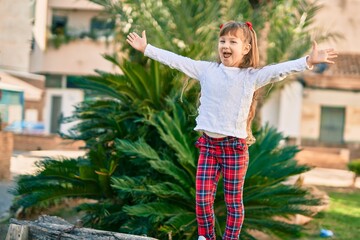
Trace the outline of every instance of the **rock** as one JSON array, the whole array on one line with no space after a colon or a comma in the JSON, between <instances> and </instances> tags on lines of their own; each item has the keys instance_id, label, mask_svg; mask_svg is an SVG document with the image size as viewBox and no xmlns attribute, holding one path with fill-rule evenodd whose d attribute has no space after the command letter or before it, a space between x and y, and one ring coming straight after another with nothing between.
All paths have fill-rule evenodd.
<instances>
[{"instance_id":1,"label":"rock","mask_svg":"<svg viewBox=\"0 0 360 240\"><path fill-rule=\"evenodd\" d=\"M143 236L139 236L133 235L114 232L104 231L87 228L82 228L81 224L77 225L73 225L69 223L63 219L58 217L43 215L38 218L38 220L32 221L26 221L14 219L10 219L10 224L6 240L28 240L32 239L43 240L59 239L66 240L92 240L90 239L99 240L156 240L158 239Z\"/></svg>"}]
</instances>

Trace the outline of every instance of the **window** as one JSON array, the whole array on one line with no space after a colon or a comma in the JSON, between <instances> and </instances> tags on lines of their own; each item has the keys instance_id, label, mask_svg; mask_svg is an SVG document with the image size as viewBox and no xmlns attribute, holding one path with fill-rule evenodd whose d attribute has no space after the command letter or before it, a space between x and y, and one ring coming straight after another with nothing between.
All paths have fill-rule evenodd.
<instances>
[{"instance_id":1,"label":"window","mask_svg":"<svg viewBox=\"0 0 360 240\"><path fill-rule=\"evenodd\" d=\"M52 34L61 35L65 35L66 31L67 24L67 20L68 20L66 16L53 15L52 18L51 32Z\"/></svg>"},{"instance_id":2,"label":"window","mask_svg":"<svg viewBox=\"0 0 360 240\"><path fill-rule=\"evenodd\" d=\"M91 33L97 36L107 36L111 34L114 28L115 24L113 20L95 17L91 19L90 30Z\"/></svg>"},{"instance_id":3,"label":"window","mask_svg":"<svg viewBox=\"0 0 360 240\"><path fill-rule=\"evenodd\" d=\"M0 94L1 98L0 99L0 104L11 105L21 105L23 100L23 94L22 92L18 92L9 90L0 89Z\"/></svg>"},{"instance_id":4,"label":"window","mask_svg":"<svg viewBox=\"0 0 360 240\"><path fill-rule=\"evenodd\" d=\"M321 115L320 136L320 140L322 143L333 144L341 144L344 142L343 137L344 132L345 114L345 108L343 107L327 107L323 106L325 107L321 107Z\"/></svg>"},{"instance_id":5,"label":"window","mask_svg":"<svg viewBox=\"0 0 360 240\"><path fill-rule=\"evenodd\" d=\"M45 87L48 88L62 88L62 76L60 75L52 75L48 74L50 75L46 75Z\"/></svg>"},{"instance_id":6,"label":"window","mask_svg":"<svg viewBox=\"0 0 360 240\"><path fill-rule=\"evenodd\" d=\"M79 81L81 84L81 81L85 78L81 76L77 76L69 75L70 76L66 76L66 88L80 88L82 87L78 85Z\"/></svg>"}]
</instances>

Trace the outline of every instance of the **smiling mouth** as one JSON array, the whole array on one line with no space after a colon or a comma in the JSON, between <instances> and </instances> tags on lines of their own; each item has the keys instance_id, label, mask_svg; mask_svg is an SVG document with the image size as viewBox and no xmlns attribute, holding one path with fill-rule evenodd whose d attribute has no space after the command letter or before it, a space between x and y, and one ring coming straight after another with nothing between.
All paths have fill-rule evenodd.
<instances>
[{"instance_id":1,"label":"smiling mouth","mask_svg":"<svg viewBox=\"0 0 360 240\"><path fill-rule=\"evenodd\" d=\"M233 54L226 52L224 52L223 55L224 58L228 58Z\"/></svg>"}]
</instances>

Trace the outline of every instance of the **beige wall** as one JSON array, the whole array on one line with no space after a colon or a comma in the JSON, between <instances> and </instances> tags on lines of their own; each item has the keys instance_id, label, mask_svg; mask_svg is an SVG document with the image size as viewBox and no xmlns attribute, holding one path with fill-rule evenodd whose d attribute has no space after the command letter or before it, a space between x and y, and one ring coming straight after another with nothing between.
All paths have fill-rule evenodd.
<instances>
[{"instance_id":1,"label":"beige wall","mask_svg":"<svg viewBox=\"0 0 360 240\"><path fill-rule=\"evenodd\" d=\"M83 141L79 141L65 140L56 135L44 135L22 134L13 134L13 149L19 151L25 151L48 150L78 150L86 145ZM0 142L1 140L1 131L0 133ZM0 147L1 150L1 144ZM1 168L0 171L1 174ZM0 158L1 160L1 155Z\"/></svg>"},{"instance_id":2,"label":"beige wall","mask_svg":"<svg viewBox=\"0 0 360 240\"><path fill-rule=\"evenodd\" d=\"M360 140L360 106L354 107L356 106L346 107L345 124L344 135L345 141L350 142L359 142Z\"/></svg>"},{"instance_id":3,"label":"beige wall","mask_svg":"<svg viewBox=\"0 0 360 240\"><path fill-rule=\"evenodd\" d=\"M312 139L316 140L319 138L320 132L320 122L321 108L319 104L305 103L304 103L302 107L301 129L301 137L304 138Z\"/></svg>"},{"instance_id":4,"label":"beige wall","mask_svg":"<svg viewBox=\"0 0 360 240\"><path fill-rule=\"evenodd\" d=\"M345 91L323 90L305 89L303 94L304 96L302 111L301 134L302 138L313 139L318 139L320 132L320 124L321 106L345 107L345 119L344 140L347 142L360 142L360 93Z\"/></svg>"},{"instance_id":5,"label":"beige wall","mask_svg":"<svg viewBox=\"0 0 360 240\"><path fill-rule=\"evenodd\" d=\"M49 0L38 0L36 7L36 16L39 20L34 28L34 34L36 38L34 49L31 53L30 58L30 71L37 73L44 73L64 75L85 75L94 74L94 69L100 69L106 71L114 71L113 65L102 57L103 54L111 54L116 50L110 39L107 43L105 39L100 39L95 41L90 39L76 39L62 45L56 49L49 41L51 34L50 30L52 21L52 17L54 13L61 16L68 16L67 28L70 35L90 31L90 23L92 18L100 14L102 7L85 0L69 0L65 1Z\"/></svg>"},{"instance_id":6,"label":"beige wall","mask_svg":"<svg viewBox=\"0 0 360 240\"><path fill-rule=\"evenodd\" d=\"M29 56L32 36L31 31L30 8L29 1L0 0L0 5L0 68L4 69L22 71L27 71L29 66Z\"/></svg>"},{"instance_id":7,"label":"beige wall","mask_svg":"<svg viewBox=\"0 0 360 240\"><path fill-rule=\"evenodd\" d=\"M341 35L345 39L340 39L335 43L333 42L323 43L318 46L323 47L334 47L340 52L345 52L360 53L360 45L358 44L360 37L360 0L320 0L319 3L322 3L324 7L319 12L316 17L318 26L330 32L335 32Z\"/></svg>"},{"instance_id":8,"label":"beige wall","mask_svg":"<svg viewBox=\"0 0 360 240\"><path fill-rule=\"evenodd\" d=\"M52 16L55 15L62 16L66 16L68 20L67 24L68 24L67 30L70 35L73 35L78 34L84 32L89 32L90 30L90 25L91 19L97 16L99 16L100 12L101 11L87 10L82 10L80 11L76 9L59 9L49 8L47 24L47 29L49 30L51 26L52 22Z\"/></svg>"},{"instance_id":9,"label":"beige wall","mask_svg":"<svg viewBox=\"0 0 360 240\"><path fill-rule=\"evenodd\" d=\"M101 6L93 3L88 0L49 0L49 3L50 7L55 8L62 9L60 8L67 9L73 9L94 10L101 10L102 8Z\"/></svg>"},{"instance_id":10,"label":"beige wall","mask_svg":"<svg viewBox=\"0 0 360 240\"><path fill-rule=\"evenodd\" d=\"M6 179L10 179L10 166L11 158L13 151L14 142L13 133L0 131L0 176L0 180Z\"/></svg>"},{"instance_id":11,"label":"beige wall","mask_svg":"<svg viewBox=\"0 0 360 240\"><path fill-rule=\"evenodd\" d=\"M45 52L41 52L39 48L31 55L31 72L44 72L53 74L68 75L85 75L94 74L94 70L98 69L106 71L113 71L113 65L102 57L102 54L111 54L114 50L112 44L107 45L105 41L94 41L90 39L84 40L76 40L62 45L58 50L53 47L49 47Z\"/></svg>"}]
</instances>

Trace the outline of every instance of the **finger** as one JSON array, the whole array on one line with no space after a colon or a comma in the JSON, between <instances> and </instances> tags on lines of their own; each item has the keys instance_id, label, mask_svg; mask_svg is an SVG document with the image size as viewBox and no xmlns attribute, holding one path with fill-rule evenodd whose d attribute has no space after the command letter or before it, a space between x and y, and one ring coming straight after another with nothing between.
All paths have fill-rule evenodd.
<instances>
[{"instance_id":1,"label":"finger","mask_svg":"<svg viewBox=\"0 0 360 240\"><path fill-rule=\"evenodd\" d=\"M327 58L335 58L339 56L336 54L332 54L327 56L329 57Z\"/></svg>"},{"instance_id":2,"label":"finger","mask_svg":"<svg viewBox=\"0 0 360 240\"><path fill-rule=\"evenodd\" d=\"M137 33L133 32L132 31L131 36L134 38L139 38L140 37Z\"/></svg>"},{"instance_id":3,"label":"finger","mask_svg":"<svg viewBox=\"0 0 360 240\"><path fill-rule=\"evenodd\" d=\"M132 41L136 39L136 35L133 33L129 33L128 35L128 39L132 40Z\"/></svg>"},{"instance_id":4,"label":"finger","mask_svg":"<svg viewBox=\"0 0 360 240\"><path fill-rule=\"evenodd\" d=\"M127 42L132 46L133 46L133 41L126 39Z\"/></svg>"},{"instance_id":5,"label":"finger","mask_svg":"<svg viewBox=\"0 0 360 240\"><path fill-rule=\"evenodd\" d=\"M142 37L146 42L146 32L145 31L146 30L142 31Z\"/></svg>"},{"instance_id":6,"label":"finger","mask_svg":"<svg viewBox=\"0 0 360 240\"><path fill-rule=\"evenodd\" d=\"M136 38L134 36L131 32L129 35L128 33L127 39L131 40L132 41Z\"/></svg>"}]
</instances>

